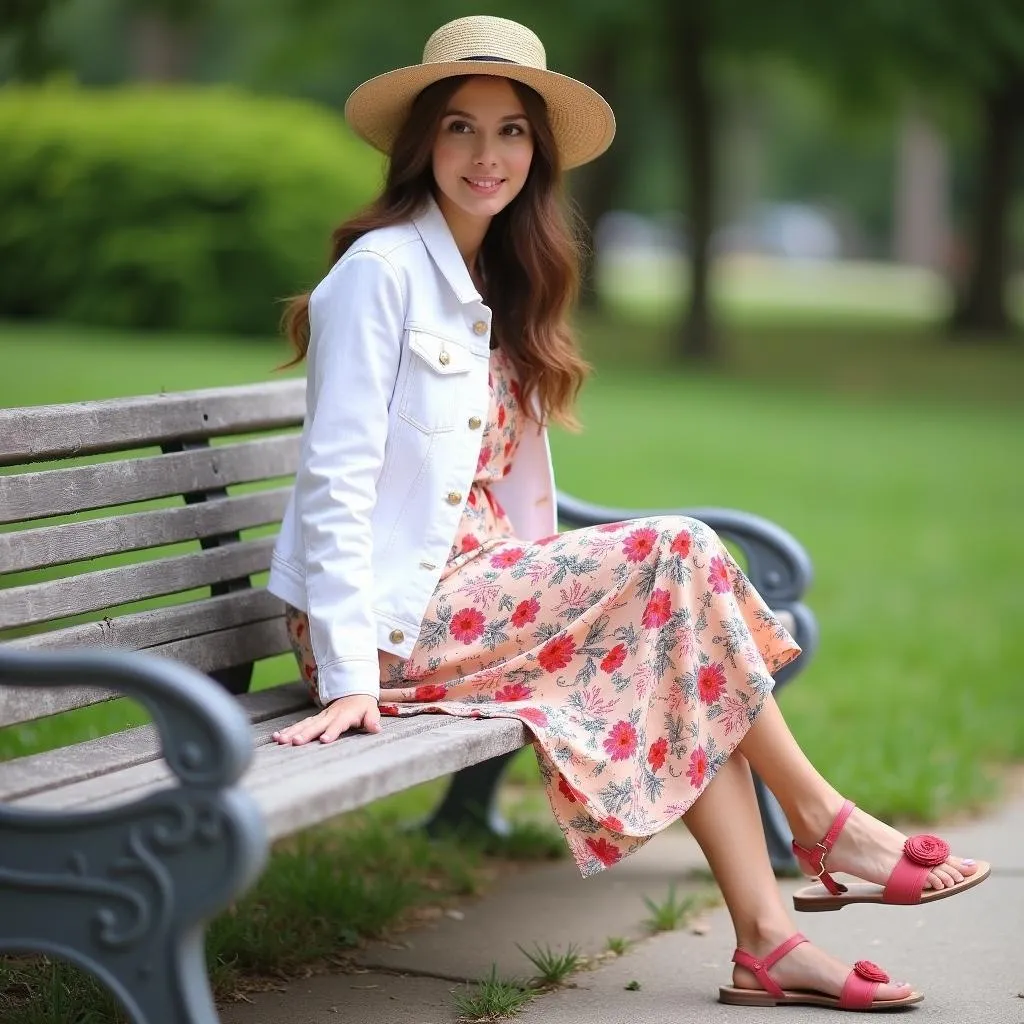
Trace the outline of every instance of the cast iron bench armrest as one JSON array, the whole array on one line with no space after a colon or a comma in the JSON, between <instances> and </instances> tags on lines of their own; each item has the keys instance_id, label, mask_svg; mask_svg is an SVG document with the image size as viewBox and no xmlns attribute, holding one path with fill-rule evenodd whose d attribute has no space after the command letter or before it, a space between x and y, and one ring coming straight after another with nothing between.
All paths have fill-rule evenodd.
<instances>
[{"instance_id":1,"label":"cast iron bench armrest","mask_svg":"<svg viewBox=\"0 0 1024 1024\"><path fill-rule=\"evenodd\" d=\"M1 687L105 687L139 700L151 712L176 783L112 806L22 807L0 804L0 949L41 951L65 958L92 972L115 992L133 1019L148 1024L217 1024L207 978L201 924L252 883L261 871L267 855L266 829L254 799L236 784L252 759L252 736L248 721L235 699L214 682L186 665L144 654L120 651L23 652L0 646L0 700L13 700L18 692Z\"/></svg>"}]
</instances>

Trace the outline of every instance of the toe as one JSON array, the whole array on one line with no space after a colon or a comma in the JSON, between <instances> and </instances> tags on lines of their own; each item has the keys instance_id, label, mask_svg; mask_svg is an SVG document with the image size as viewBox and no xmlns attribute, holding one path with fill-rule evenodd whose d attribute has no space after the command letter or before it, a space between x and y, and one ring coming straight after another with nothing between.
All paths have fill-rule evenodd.
<instances>
[{"instance_id":1,"label":"toe","mask_svg":"<svg viewBox=\"0 0 1024 1024\"><path fill-rule=\"evenodd\" d=\"M913 992L912 988L909 984L901 983L881 984L876 991L875 996L876 1000L887 1000L902 999L908 996Z\"/></svg>"}]
</instances>

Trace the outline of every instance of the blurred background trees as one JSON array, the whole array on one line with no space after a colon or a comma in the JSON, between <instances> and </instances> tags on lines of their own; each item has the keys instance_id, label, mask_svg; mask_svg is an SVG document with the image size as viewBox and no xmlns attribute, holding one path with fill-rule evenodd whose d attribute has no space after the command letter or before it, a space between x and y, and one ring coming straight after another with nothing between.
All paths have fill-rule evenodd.
<instances>
[{"instance_id":1,"label":"blurred background trees","mask_svg":"<svg viewBox=\"0 0 1024 1024\"><path fill-rule=\"evenodd\" d=\"M778 0L769 6L748 0L567 0L559 5L521 0L494 12L520 19L539 31L555 68L586 79L607 96L618 114L619 136L607 156L570 176L572 193L592 234L595 259L589 262L585 301L593 307L607 300L600 270L662 281L660 297L679 311L668 344L677 356L709 360L721 356L715 297L716 268L747 259L892 262L922 268L943 284L948 333L970 342L1014 333L1014 285L1024 250L1024 160L1024 6L1017 0L872 0L825 9L810 0ZM339 112L346 95L361 79L418 58L426 35L444 20L488 9L462 0L379 0L375 4L314 0L8 0L0 14L0 80L9 85L73 80L86 87L123 87L133 83L230 84L259 96L287 96ZM21 178L0 172L8 190L0 202L17 202L36 166L26 156ZM360 169L367 199L379 181L378 165L363 159ZM19 259L9 233L0 239L0 260ZM20 147L58 145L53 134L27 143L22 132ZM325 223L336 222L351 210L325 209ZM311 282L281 279L281 288L293 291ZM210 140L196 134L192 144L200 153ZM8 108L7 131L18 118Z\"/></svg>"}]
</instances>

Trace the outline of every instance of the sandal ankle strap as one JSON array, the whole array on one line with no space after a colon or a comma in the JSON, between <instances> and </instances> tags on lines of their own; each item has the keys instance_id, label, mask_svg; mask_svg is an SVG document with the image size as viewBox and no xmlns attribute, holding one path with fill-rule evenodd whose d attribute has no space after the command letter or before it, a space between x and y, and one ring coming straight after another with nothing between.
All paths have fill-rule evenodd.
<instances>
[{"instance_id":1,"label":"sandal ankle strap","mask_svg":"<svg viewBox=\"0 0 1024 1024\"><path fill-rule=\"evenodd\" d=\"M734 951L732 961L750 971L754 974L762 988L775 998L784 998L784 990L768 975L768 970L797 946L809 940L801 933L797 932L791 936L762 958L757 958L739 948Z\"/></svg>"},{"instance_id":2,"label":"sandal ankle strap","mask_svg":"<svg viewBox=\"0 0 1024 1024\"><path fill-rule=\"evenodd\" d=\"M825 836L810 851L793 840L792 849L807 873L819 879L832 895L838 895L847 891L846 886L835 881L825 867L825 860L846 823L855 808L855 804L849 800L845 800Z\"/></svg>"}]
</instances>

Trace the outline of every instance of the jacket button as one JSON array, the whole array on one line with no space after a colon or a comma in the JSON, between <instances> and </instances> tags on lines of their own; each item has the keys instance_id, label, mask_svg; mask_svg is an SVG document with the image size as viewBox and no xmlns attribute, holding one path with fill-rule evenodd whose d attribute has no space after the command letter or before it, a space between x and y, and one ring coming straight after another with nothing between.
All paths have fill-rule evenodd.
<instances>
[{"instance_id":1,"label":"jacket button","mask_svg":"<svg viewBox=\"0 0 1024 1024\"><path fill-rule=\"evenodd\" d=\"M470 429L475 430L479 429L482 425L482 421L480 417L472 416L468 421L468 425Z\"/></svg>"},{"instance_id":2,"label":"jacket button","mask_svg":"<svg viewBox=\"0 0 1024 1024\"><path fill-rule=\"evenodd\" d=\"M486 334L488 330L488 326L486 322L481 320L474 323L473 328L474 332L479 336Z\"/></svg>"},{"instance_id":3,"label":"jacket button","mask_svg":"<svg viewBox=\"0 0 1024 1024\"><path fill-rule=\"evenodd\" d=\"M438 359L440 364L446 366L450 363L450 357L449 352L443 351L439 354Z\"/></svg>"},{"instance_id":4,"label":"jacket button","mask_svg":"<svg viewBox=\"0 0 1024 1024\"><path fill-rule=\"evenodd\" d=\"M389 634L389 638L392 643L399 644L405 639L403 630L395 629Z\"/></svg>"},{"instance_id":5,"label":"jacket button","mask_svg":"<svg viewBox=\"0 0 1024 1024\"><path fill-rule=\"evenodd\" d=\"M462 500L462 494L456 491L452 491L447 494L446 499L447 503L454 506L460 504Z\"/></svg>"}]
</instances>

